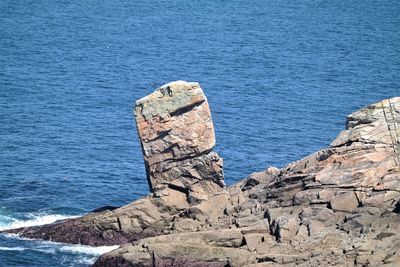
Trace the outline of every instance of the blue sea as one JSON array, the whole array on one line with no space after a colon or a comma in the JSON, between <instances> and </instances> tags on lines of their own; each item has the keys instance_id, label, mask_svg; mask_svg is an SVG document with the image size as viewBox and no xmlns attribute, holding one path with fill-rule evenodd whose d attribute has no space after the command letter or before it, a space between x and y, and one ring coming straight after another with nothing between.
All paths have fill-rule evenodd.
<instances>
[{"instance_id":1,"label":"blue sea","mask_svg":"<svg viewBox=\"0 0 400 267\"><path fill-rule=\"evenodd\" d=\"M27 1L1 0L0 8L0 229L49 223L59 219L81 215L105 205L121 206L148 193L143 161L132 112L134 102L165 83L176 80L198 81L208 97L216 130L217 150L224 158L226 182L232 184L253 172L262 170L269 166L282 166L327 146L345 125L346 115L365 105L400 94L400 2L396 0L370 1L267 1L207 0L181 1L136 0L128 1ZM96 248L22 239L15 236L0 235L0 266L89 266L100 255L114 247Z\"/></svg>"}]
</instances>

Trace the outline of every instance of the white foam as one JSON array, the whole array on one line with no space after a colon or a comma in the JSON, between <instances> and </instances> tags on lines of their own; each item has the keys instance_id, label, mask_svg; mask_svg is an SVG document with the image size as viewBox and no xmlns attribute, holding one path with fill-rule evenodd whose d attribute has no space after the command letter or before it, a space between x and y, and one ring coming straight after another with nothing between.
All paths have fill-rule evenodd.
<instances>
[{"instance_id":1,"label":"white foam","mask_svg":"<svg viewBox=\"0 0 400 267\"><path fill-rule=\"evenodd\" d=\"M27 238L19 236L16 234L1 234L7 238L17 239L23 241L25 246L9 247L0 247L0 250L15 251L21 251L28 250L41 251L39 252L54 254L59 252L64 253L70 253L79 255L76 259L76 264L92 265L100 255L111 251L118 248L120 246L107 246L93 247L85 245L71 244L60 243L49 241L45 241ZM11 219L14 221L0 225L0 230L6 230L24 227L36 226L53 223L56 221L61 220L79 217L80 216L74 216L39 214L31 214L32 219L26 220Z\"/></svg>"},{"instance_id":2,"label":"white foam","mask_svg":"<svg viewBox=\"0 0 400 267\"><path fill-rule=\"evenodd\" d=\"M38 251L40 252L53 254L57 251L53 248L44 248L40 249L36 248L20 247L0 247L0 252L1 250L6 251L22 251L29 250Z\"/></svg>"},{"instance_id":3,"label":"white foam","mask_svg":"<svg viewBox=\"0 0 400 267\"><path fill-rule=\"evenodd\" d=\"M10 224L11 221L12 223L15 219L9 216L2 214L1 213L1 208L0 210L0 230L3 226L4 227Z\"/></svg>"},{"instance_id":4,"label":"white foam","mask_svg":"<svg viewBox=\"0 0 400 267\"><path fill-rule=\"evenodd\" d=\"M94 264L98 257L97 256L93 257L82 256L78 257L75 261L76 264L94 265L92 264Z\"/></svg>"},{"instance_id":5,"label":"white foam","mask_svg":"<svg viewBox=\"0 0 400 267\"><path fill-rule=\"evenodd\" d=\"M24 227L28 227L41 225L53 223L59 220L74 218L79 217L77 216L70 216L54 214L52 215L38 215L32 219L28 220L18 220L16 219L13 221L4 226L0 226L0 230L7 230L19 228Z\"/></svg>"},{"instance_id":6,"label":"white foam","mask_svg":"<svg viewBox=\"0 0 400 267\"><path fill-rule=\"evenodd\" d=\"M118 245L110 246L101 246L95 247L86 245L76 244L68 244L50 241L46 241L34 239L31 239L19 236L15 234L5 234L4 236L9 237L7 238L17 239L22 241L33 242L36 244L34 247L24 248L26 249L35 250L48 253L54 253L58 251L62 252L78 254L84 254L88 255L99 256L103 254L111 251L120 247Z\"/></svg>"},{"instance_id":7,"label":"white foam","mask_svg":"<svg viewBox=\"0 0 400 267\"><path fill-rule=\"evenodd\" d=\"M5 251L23 251L27 248L21 247L0 247L0 250Z\"/></svg>"},{"instance_id":8,"label":"white foam","mask_svg":"<svg viewBox=\"0 0 400 267\"><path fill-rule=\"evenodd\" d=\"M48 248L30 248L30 250L38 251L41 252L49 254L54 254L56 253L56 249L55 248L51 248L47 247Z\"/></svg>"},{"instance_id":9,"label":"white foam","mask_svg":"<svg viewBox=\"0 0 400 267\"><path fill-rule=\"evenodd\" d=\"M69 245L67 246L62 246L60 249L60 251L67 252L83 254L96 255L101 255L103 254L111 251L118 248L119 247L118 245L114 246L106 246L94 247L83 245Z\"/></svg>"}]
</instances>

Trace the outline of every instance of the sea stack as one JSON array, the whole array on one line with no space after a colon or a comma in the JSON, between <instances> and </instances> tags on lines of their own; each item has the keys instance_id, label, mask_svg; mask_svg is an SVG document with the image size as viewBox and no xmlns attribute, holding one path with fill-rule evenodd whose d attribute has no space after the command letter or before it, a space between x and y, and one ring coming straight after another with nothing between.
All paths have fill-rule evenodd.
<instances>
[{"instance_id":1,"label":"sea stack","mask_svg":"<svg viewBox=\"0 0 400 267\"><path fill-rule=\"evenodd\" d=\"M222 158L213 150L216 144L214 129L208 102L199 84L194 82L176 81L167 84L159 88L149 95L137 101L134 110L138 133L142 147L150 191L154 193L166 188L172 188L186 193L190 202L194 203L224 189L223 164Z\"/></svg>"}]
</instances>

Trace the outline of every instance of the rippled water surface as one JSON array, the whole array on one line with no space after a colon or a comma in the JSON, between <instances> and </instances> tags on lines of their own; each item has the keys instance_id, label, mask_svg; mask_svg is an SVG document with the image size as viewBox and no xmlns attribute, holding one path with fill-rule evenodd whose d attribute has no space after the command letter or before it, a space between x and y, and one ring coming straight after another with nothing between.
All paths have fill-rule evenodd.
<instances>
[{"instance_id":1,"label":"rippled water surface","mask_svg":"<svg viewBox=\"0 0 400 267\"><path fill-rule=\"evenodd\" d=\"M18 1L2 0L0 7L0 229L50 222L56 219L79 215L104 205L120 206L145 194L148 190L141 152L132 115L133 103L163 84L175 80L199 81L209 100L216 129L218 151L224 158L227 183L231 184L251 173L271 165L280 167L328 145L344 125L346 115L364 105L400 94L400 5L398 1L204 1L63 1ZM109 247L97 249L26 240L11 236L0 236L0 266L87 266Z\"/></svg>"}]
</instances>

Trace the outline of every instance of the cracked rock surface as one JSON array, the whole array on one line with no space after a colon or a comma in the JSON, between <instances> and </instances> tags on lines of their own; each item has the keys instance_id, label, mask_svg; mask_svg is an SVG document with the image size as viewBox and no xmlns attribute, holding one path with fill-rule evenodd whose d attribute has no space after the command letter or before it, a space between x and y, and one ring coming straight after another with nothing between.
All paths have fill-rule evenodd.
<instances>
[{"instance_id":1,"label":"cracked rock surface","mask_svg":"<svg viewBox=\"0 0 400 267\"><path fill-rule=\"evenodd\" d=\"M151 95L137 102L136 113L138 128L148 170L148 178L153 193L118 209L90 213L83 217L55 223L51 225L12 230L24 236L66 242L96 245L109 244L121 244L120 248L101 256L94 266L324 266L400 266L400 168L399 164L400 110L400 97L383 100L353 113L347 117L346 129L326 148L280 169L272 167L250 175L242 181L227 188L221 185L222 165L212 158L219 158L212 150L215 143L208 107L198 84L177 82L162 87ZM205 137L199 141L194 134L183 135L170 122L174 121L188 131L199 128ZM195 121L190 128L183 126L190 121ZM175 96L179 105L172 103ZM188 93L181 98L178 93ZM210 157L209 161L202 157Z\"/></svg>"},{"instance_id":2,"label":"cracked rock surface","mask_svg":"<svg viewBox=\"0 0 400 267\"><path fill-rule=\"evenodd\" d=\"M198 196L199 191L204 190L210 193L220 191L224 185L223 181L222 160L217 153L212 152L215 145L215 139L214 128L207 100L198 83L190 83L182 81L178 81L164 85L151 94L137 101L135 109L135 116L139 136L142 146L150 190L154 192L169 186L178 187L191 194L192 200ZM219 187L208 183L210 181L216 183Z\"/></svg>"}]
</instances>

